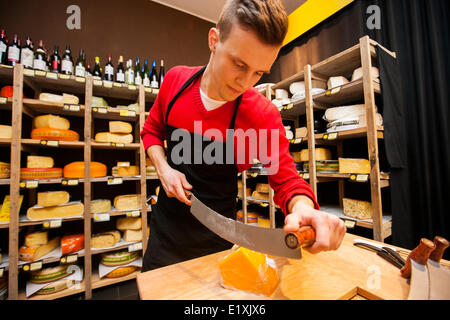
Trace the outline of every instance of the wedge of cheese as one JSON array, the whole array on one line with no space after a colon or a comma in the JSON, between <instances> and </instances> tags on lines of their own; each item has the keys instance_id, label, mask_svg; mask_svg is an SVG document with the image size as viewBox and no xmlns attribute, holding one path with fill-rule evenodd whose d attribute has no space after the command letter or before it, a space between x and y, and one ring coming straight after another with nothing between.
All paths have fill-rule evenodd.
<instances>
[{"instance_id":1,"label":"wedge of cheese","mask_svg":"<svg viewBox=\"0 0 450 320\"><path fill-rule=\"evenodd\" d=\"M81 161L77 161L69 164L64 167L63 173L65 178L85 178L85 163ZM90 173L91 177L105 177L107 174L107 168L104 164L97 162L91 162L90 167Z\"/></svg>"},{"instance_id":2,"label":"wedge of cheese","mask_svg":"<svg viewBox=\"0 0 450 320\"><path fill-rule=\"evenodd\" d=\"M339 163L339 173L352 173L369 174L370 172L370 164L369 160L365 159L358 159L344 158L340 158L338 159Z\"/></svg>"},{"instance_id":3,"label":"wedge of cheese","mask_svg":"<svg viewBox=\"0 0 450 320\"><path fill-rule=\"evenodd\" d=\"M121 238L121 234L120 231L116 230L111 231L103 232L103 234L110 234L114 236L115 243L119 242Z\"/></svg>"},{"instance_id":4,"label":"wedge of cheese","mask_svg":"<svg viewBox=\"0 0 450 320\"><path fill-rule=\"evenodd\" d=\"M129 195L124 195L116 196L114 199L114 205L115 209L119 211L123 211L136 210L141 208L141 203L140 194L127 194Z\"/></svg>"},{"instance_id":5,"label":"wedge of cheese","mask_svg":"<svg viewBox=\"0 0 450 320\"><path fill-rule=\"evenodd\" d=\"M354 218L359 219L371 219L372 217L372 207L371 203L366 201L343 198L343 207L344 215Z\"/></svg>"},{"instance_id":6,"label":"wedge of cheese","mask_svg":"<svg viewBox=\"0 0 450 320\"><path fill-rule=\"evenodd\" d=\"M0 162L0 179L6 179L10 177L10 163Z\"/></svg>"},{"instance_id":7,"label":"wedge of cheese","mask_svg":"<svg viewBox=\"0 0 450 320\"><path fill-rule=\"evenodd\" d=\"M135 251L131 252L125 251L115 251L117 252L108 253L104 253L102 254L101 263L107 266L115 266L127 264L139 258L139 253Z\"/></svg>"},{"instance_id":8,"label":"wedge of cheese","mask_svg":"<svg viewBox=\"0 0 450 320\"><path fill-rule=\"evenodd\" d=\"M307 127L299 127L301 128L296 128L295 131L295 138L303 138L307 137Z\"/></svg>"},{"instance_id":9,"label":"wedge of cheese","mask_svg":"<svg viewBox=\"0 0 450 320\"><path fill-rule=\"evenodd\" d=\"M109 132L113 133L117 133L128 134L132 132L132 125L129 123L121 121L109 121Z\"/></svg>"},{"instance_id":10,"label":"wedge of cheese","mask_svg":"<svg viewBox=\"0 0 450 320\"><path fill-rule=\"evenodd\" d=\"M91 202L91 206L90 208L91 214L103 213L111 211L111 201L108 199L99 199L95 200L92 200Z\"/></svg>"},{"instance_id":11,"label":"wedge of cheese","mask_svg":"<svg viewBox=\"0 0 450 320\"><path fill-rule=\"evenodd\" d=\"M55 237L47 243L43 245L31 247L22 246L19 250L19 254L20 260L25 261L33 261L37 260L46 255L58 247L60 243L60 239L59 237Z\"/></svg>"},{"instance_id":12,"label":"wedge of cheese","mask_svg":"<svg viewBox=\"0 0 450 320\"><path fill-rule=\"evenodd\" d=\"M234 246L231 253L226 256L223 260L219 262L219 266L221 278L221 285L226 288L235 289L262 295L269 296L275 291L279 283L279 277L275 262L265 254L257 252L241 247L235 248Z\"/></svg>"},{"instance_id":13,"label":"wedge of cheese","mask_svg":"<svg viewBox=\"0 0 450 320\"><path fill-rule=\"evenodd\" d=\"M0 139L11 139L12 137L12 127L8 125L0 125Z\"/></svg>"},{"instance_id":14,"label":"wedge of cheese","mask_svg":"<svg viewBox=\"0 0 450 320\"><path fill-rule=\"evenodd\" d=\"M80 234L66 235L61 238L61 251L63 255L65 255L79 251L83 249L84 247L84 234Z\"/></svg>"},{"instance_id":15,"label":"wedge of cheese","mask_svg":"<svg viewBox=\"0 0 450 320\"><path fill-rule=\"evenodd\" d=\"M110 234L102 233L103 234L99 234L92 236L91 241L91 248L97 249L102 248L113 247L116 243L114 235Z\"/></svg>"},{"instance_id":16,"label":"wedge of cheese","mask_svg":"<svg viewBox=\"0 0 450 320\"><path fill-rule=\"evenodd\" d=\"M43 101L60 103L73 104L78 104L79 102L79 98L73 95L63 93L62 95L53 94L47 93L41 93L39 96L39 100Z\"/></svg>"},{"instance_id":17,"label":"wedge of cheese","mask_svg":"<svg viewBox=\"0 0 450 320\"><path fill-rule=\"evenodd\" d=\"M68 203L70 199L70 194L66 191L50 191L48 192L38 192L37 197L37 205L43 207L48 207L62 205Z\"/></svg>"},{"instance_id":18,"label":"wedge of cheese","mask_svg":"<svg viewBox=\"0 0 450 320\"><path fill-rule=\"evenodd\" d=\"M133 141L133 136L130 134L118 133L104 132L100 132L95 135L95 141L97 142L110 143L132 143Z\"/></svg>"},{"instance_id":19,"label":"wedge of cheese","mask_svg":"<svg viewBox=\"0 0 450 320\"><path fill-rule=\"evenodd\" d=\"M104 277L108 278L117 278L126 276L134 272L140 268L136 266L127 266L125 267L120 267L115 269L109 273Z\"/></svg>"},{"instance_id":20,"label":"wedge of cheese","mask_svg":"<svg viewBox=\"0 0 450 320\"><path fill-rule=\"evenodd\" d=\"M322 148L317 148L316 147L315 152L316 161L331 160L332 156L331 150L330 149ZM294 160L294 162L300 162L309 161L309 151L308 149L304 149L299 152L294 152L292 153Z\"/></svg>"},{"instance_id":21,"label":"wedge of cheese","mask_svg":"<svg viewBox=\"0 0 450 320\"><path fill-rule=\"evenodd\" d=\"M53 158L44 156L27 156L27 168L53 168L54 164L54 162Z\"/></svg>"},{"instance_id":22,"label":"wedge of cheese","mask_svg":"<svg viewBox=\"0 0 450 320\"><path fill-rule=\"evenodd\" d=\"M42 288L35 293L38 295L46 295L56 293L72 287L76 282L75 280L71 279L60 279L62 280L55 281L50 283Z\"/></svg>"},{"instance_id":23,"label":"wedge of cheese","mask_svg":"<svg viewBox=\"0 0 450 320\"><path fill-rule=\"evenodd\" d=\"M82 216L84 211L84 207L83 203L79 202L73 202L62 205L49 207L42 207L36 206L32 207L27 210L27 218L30 220L39 220L54 219L68 217Z\"/></svg>"},{"instance_id":24,"label":"wedge of cheese","mask_svg":"<svg viewBox=\"0 0 450 320\"><path fill-rule=\"evenodd\" d=\"M27 247L31 247L43 245L48 243L48 232L46 231L40 231L36 232L30 233L25 236L25 246Z\"/></svg>"},{"instance_id":25,"label":"wedge of cheese","mask_svg":"<svg viewBox=\"0 0 450 320\"><path fill-rule=\"evenodd\" d=\"M76 132L72 130L59 129L53 128L36 128L31 131L31 138L34 139L40 140L63 141L78 141L79 139L79 134Z\"/></svg>"},{"instance_id":26,"label":"wedge of cheese","mask_svg":"<svg viewBox=\"0 0 450 320\"><path fill-rule=\"evenodd\" d=\"M124 233L124 241L131 242L142 241L142 230L125 230Z\"/></svg>"},{"instance_id":27,"label":"wedge of cheese","mask_svg":"<svg viewBox=\"0 0 450 320\"><path fill-rule=\"evenodd\" d=\"M42 115L35 117L33 120L33 128L49 128L67 130L70 128L70 121L65 118L59 116L51 115Z\"/></svg>"},{"instance_id":28,"label":"wedge of cheese","mask_svg":"<svg viewBox=\"0 0 450 320\"><path fill-rule=\"evenodd\" d=\"M127 230L138 230L142 229L142 218L140 217L122 217L117 219L116 223L116 227L117 229L122 231Z\"/></svg>"},{"instance_id":29,"label":"wedge of cheese","mask_svg":"<svg viewBox=\"0 0 450 320\"><path fill-rule=\"evenodd\" d=\"M71 273L68 269L69 265L57 265L59 266L46 268L36 271L31 272L30 281L37 284L50 282L58 280L65 277L69 276Z\"/></svg>"}]
</instances>

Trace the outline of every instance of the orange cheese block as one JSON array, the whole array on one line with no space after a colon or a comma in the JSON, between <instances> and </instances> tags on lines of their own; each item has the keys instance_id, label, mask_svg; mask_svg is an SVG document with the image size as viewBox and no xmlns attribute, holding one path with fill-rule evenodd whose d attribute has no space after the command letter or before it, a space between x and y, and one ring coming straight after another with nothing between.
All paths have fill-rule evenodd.
<instances>
[{"instance_id":1,"label":"orange cheese block","mask_svg":"<svg viewBox=\"0 0 450 320\"><path fill-rule=\"evenodd\" d=\"M219 266L221 277L221 284L226 288L241 290L248 292L270 296L279 284L279 275L274 261L265 254L253 251L242 247L232 248L232 252L219 262Z\"/></svg>"},{"instance_id":2,"label":"orange cheese block","mask_svg":"<svg viewBox=\"0 0 450 320\"><path fill-rule=\"evenodd\" d=\"M60 242L60 238L59 237L55 237L47 243L43 245L31 247L22 246L19 250L19 254L20 260L27 261L34 261L39 259L52 251L58 247Z\"/></svg>"},{"instance_id":3,"label":"orange cheese block","mask_svg":"<svg viewBox=\"0 0 450 320\"><path fill-rule=\"evenodd\" d=\"M0 162L0 179L6 179L10 177L10 163Z\"/></svg>"},{"instance_id":4,"label":"orange cheese block","mask_svg":"<svg viewBox=\"0 0 450 320\"><path fill-rule=\"evenodd\" d=\"M72 130L59 129L51 128L36 128L31 131L31 138L34 139L41 140L45 140L72 141L78 141L79 139L79 134L76 132Z\"/></svg>"},{"instance_id":5,"label":"orange cheese block","mask_svg":"<svg viewBox=\"0 0 450 320\"><path fill-rule=\"evenodd\" d=\"M69 164L64 167L64 177L67 178L84 178L85 176L85 166L84 162L80 161L76 161L78 162L73 162ZM106 165L103 164L98 162L91 162L90 167L90 171L91 177L105 177L107 174L107 169Z\"/></svg>"},{"instance_id":6,"label":"orange cheese block","mask_svg":"<svg viewBox=\"0 0 450 320\"><path fill-rule=\"evenodd\" d=\"M66 235L61 238L61 250L63 255L65 255L76 252L83 249L84 247L84 234L77 234L73 235Z\"/></svg>"},{"instance_id":7,"label":"orange cheese block","mask_svg":"<svg viewBox=\"0 0 450 320\"><path fill-rule=\"evenodd\" d=\"M43 169L37 168L33 169L27 168L21 168L21 172L20 177L21 180L27 180L46 179L50 179L61 178L62 176L62 169L60 168L41 168Z\"/></svg>"},{"instance_id":8,"label":"orange cheese block","mask_svg":"<svg viewBox=\"0 0 450 320\"><path fill-rule=\"evenodd\" d=\"M116 278L125 276L130 274L140 268L136 266L127 266L125 267L120 267L112 271L105 276L107 278Z\"/></svg>"}]
</instances>

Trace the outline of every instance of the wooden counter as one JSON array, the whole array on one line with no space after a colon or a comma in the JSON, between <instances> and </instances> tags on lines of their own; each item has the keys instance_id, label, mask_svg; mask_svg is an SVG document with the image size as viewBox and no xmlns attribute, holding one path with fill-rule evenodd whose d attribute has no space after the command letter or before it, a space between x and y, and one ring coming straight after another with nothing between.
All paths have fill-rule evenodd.
<instances>
[{"instance_id":1,"label":"wooden counter","mask_svg":"<svg viewBox=\"0 0 450 320\"><path fill-rule=\"evenodd\" d=\"M177 299L192 300L224 299L228 300L265 299L275 299L280 300L289 299L296 300L305 299L309 300L362 299L407 299L409 291L409 285L406 279L401 277L399 269L380 257L374 252L352 245L355 238L376 242L347 233L341 246L337 251L322 252L314 255L302 250L303 258L299 260L275 257L276 262L280 276L280 284L273 294L269 297L262 296L226 289L219 284L220 278L218 263L229 251L225 251L142 273L137 275L137 283L141 299L150 300L156 299L173 300ZM398 248L401 255L406 258L408 250ZM441 261L448 266L448 261Z\"/></svg>"}]
</instances>

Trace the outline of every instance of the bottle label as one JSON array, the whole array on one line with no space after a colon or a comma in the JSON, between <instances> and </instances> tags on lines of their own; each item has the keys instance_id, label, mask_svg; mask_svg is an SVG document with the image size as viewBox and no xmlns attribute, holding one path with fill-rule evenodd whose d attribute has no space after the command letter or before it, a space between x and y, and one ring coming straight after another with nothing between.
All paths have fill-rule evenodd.
<instances>
[{"instance_id":1,"label":"bottle label","mask_svg":"<svg viewBox=\"0 0 450 320\"><path fill-rule=\"evenodd\" d=\"M146 77L146 79L145 77L143 83L145 87L150 87L150 79Z\"/></svg>"},{"instance_id":2,"label":"bottle label","mask_svg":"<svg viewBox=\"0 0 450 320\"><path fill-rule=\"evenodd\" d=\"M20 51L19 48L15 47L9 47L8 54L8 61L12 61L19 62L20 55Z\"/></svg>"},{"instance_id":3,"label":"bottle label","mask_svg":"<svg viewBox=\"0 0 450 320\"><path fill-rule=\"evenodd\" d=\"M0 52L6 52L7 47L5 43L1 42L0 43Z\"/></svg>"},{"instance_id":4,"label":"bottle label","mask_svg":"<svg viewBox=\"0 0 450 320\"><path fill-rule=\"evenodd\" d=\"M114 74L114 68L111 66L110 65L106 65L105 68L105 74L113 76Z\"/></svg>"},{"instance_id":5,"label":"bottle label","mask_svg":"<svg viewBox=\"0 0 450 320\"><path fill-rule=\"evenodd\" d=\"M75 75L81 77L85 77L85 68L83 66L77 65L75 69Z\"/></svg>"},{"instance_id":6,"label":"bottle label","mask_svg":"<svg viewBox=\"0 0 450 320\"><path fill-rule=\"evenodd\" d=\"M73 74L73 63L71 61L67 60L63 60L61 64L61 71L64 72L68 73Z\"/></svg>"},{"instance_id":7,"label":"bottle label","mask_svg":"<svg viewBox=\"0 0 450 320\"><path fill-rule=\"evenodd\" d=\"M136 85L141 85L142 83L142 79L139 73L136 75L135 82Z\"/></svg>"},{"instance_id":8,"label":"bottle label","mask_svg":"<svg viewBox=\"0 0 450 320\"><path fill-rule=\"evenodd\" d=\"M53 60L55 61L52 61L52 70L59 70L59 64L57 60Z\"/></svg>"},{"instance_id":9,"label":"bottle label","mask_svg":"<svg viewBox=\"0 0 450 320\"><path fill-rule=\"evenodd\" d=\"M116 75L116 81L119 82L124 82L125 80L125 74L122 72L118 72Z\"/></svg>"},{"instance_id":10,"label":"bottle label","mask_svg":"<svg viewBox=\"0 0 450 320\"><path fill-rule=\"evenodd\" d=\"M34 58L33 51L27 48L23 49L22 50L21 56L22 64L27 68L32 68L33 66L33 60Z\"/></svg>"},{"instance_id":11,"label":"bottle label","mask_svg":"<svg viewBox=\"0 0 450 320\"><path fill-rule=\"evenodd\" d=\"M127 83L130 84L134 84L134 71L132 70L128 70L127 73Z\"/></svg>"},{"instance_id":12,"label":"bottle label","mask_svg":"<svg viewBox=\"0 0 450 320\"><path fill-rule=\"evenodd\" d=\"M33 68L37 70L46 71L46 65L47 65L45 61L43 60L41 60L35 59L33 63Z\"/></svg>"},{"instance_id":13,"label":"bottle label","mask_svg":"<svg viewBox=\"0 0 450 320\"><path fill-rule=\"evenodd\" d=\"M158 81L151 81L151 86L150 84L151 88L159 89L157 88L159 88Z\"/></svg>"}]
</instances>

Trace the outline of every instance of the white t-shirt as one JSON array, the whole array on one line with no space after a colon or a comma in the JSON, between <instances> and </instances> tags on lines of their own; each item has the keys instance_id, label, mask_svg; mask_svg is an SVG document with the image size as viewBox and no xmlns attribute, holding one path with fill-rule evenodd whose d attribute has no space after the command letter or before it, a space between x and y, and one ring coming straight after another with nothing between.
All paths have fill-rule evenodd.
<instances>
[{"instance_id":1,"label":"white t-shirt","mask_svg":"<svg viewBox=\"0 0 450 320\"><path fill-rule=\"evenodd\" d=\"M218 108L225 104L228 101L223 101L215 100L210 98L203 92L201 88L200 87L200 92L203 105L204 105L206 110L210 111Z\"/></svg>"}]
</instances>

